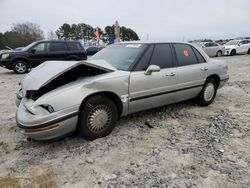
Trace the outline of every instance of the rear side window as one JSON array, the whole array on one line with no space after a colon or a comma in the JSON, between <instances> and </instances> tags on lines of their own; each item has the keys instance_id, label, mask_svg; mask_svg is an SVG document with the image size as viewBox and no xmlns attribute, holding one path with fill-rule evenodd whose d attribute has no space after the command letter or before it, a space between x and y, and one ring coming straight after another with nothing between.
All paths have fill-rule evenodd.
<instances>
[{"instance_id":1,"label":"rear side window","mask_svg":"<svg viewBox=\"0 0 250 188\"><path fill-rule=\"evenodd\" d=\"M200 53L198 50L193 47L192 48L197 58L199 63L205 63L206 62L204 58Z\"/></svg>"},{"instance_id":2,"label":"rear side window","mask_svg":"<svg viewBox=\"0 0 250 188\"><path fill-rule=\"evenodd\" d=\"M153 50L153 45L151 45L144 54L143 56L138 63L135 68L134 71L143 71L147 69L149 64L150 58L152 54Z\"/></svg>"},{"instance_id":3,"label":"rear side window","mask_svg":"<svg viewBox=\"0 0 250 188\"><path fill-rule=\"evenodd\" d=\"M70 51L78 51L82 50L82 48L80 44L81 43L73 42L69 42L68 45Z\"/></svg>"},{"instance_id":4,"label":"rear side window","mask_svg":"<svg viewBox=\"0 0 250 188\"><path fill-rule=\"evenodd\" d=\"M174 44L174 46L176 54L177 60L179 64L179 66L184 66L188 65L197 64L198 62L195 54L191 47L191 46L184 44Z\"/></svg>"},{"instance_id":5,"label":"rear side window","mask_svg":"<svg viewBox=\"0 0 250 188\"><path fill-rule=\"evenodd\" d=\"M168 68L173 67L173 60L171 48L169 44L157 44L154 49L152 57L150 63L152 65L157 65L161 68Z\"/></svg>"},{"instance_id":6,"label":"rear side window","mask_svg":"<svg viewBox=\"0 0 250 188\"><path fill-rule=\"evenodd\" d=\"M49 46L50 51L67 51L67 47L66 43L62 42L53 42L51 43L50 44L50 48Z\"/></svg>"}]
</instances>

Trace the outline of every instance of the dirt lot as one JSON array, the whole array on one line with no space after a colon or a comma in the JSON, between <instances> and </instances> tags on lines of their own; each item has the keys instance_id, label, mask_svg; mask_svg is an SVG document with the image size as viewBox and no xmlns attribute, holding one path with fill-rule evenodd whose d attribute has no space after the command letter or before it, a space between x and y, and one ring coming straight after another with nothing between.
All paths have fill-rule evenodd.
<instances>
[{"instance_id":1,"label":"dirt lot","mask_svg":"<svg viewBox=\"0 0 250 188\"><path fill-rule=\"evenodd\" d=\"M0 68L0 187L177 187L224 187L250 187L250 55L232 57L221 57L229 64L230 76L230 81L225 87L219 90L214 103L208 107L199 107L190 102L185 102L136 114L122 119L118 122L117 126L110 136L93 141L87 141L77 137L70 137L63 140L51 143L28 142L25 137L21 135L15 124L15 112L16 108L14 102L15 94L19 88L18 83L24 75L16 75L9 71Z\"/></svg>"}]
</instances>

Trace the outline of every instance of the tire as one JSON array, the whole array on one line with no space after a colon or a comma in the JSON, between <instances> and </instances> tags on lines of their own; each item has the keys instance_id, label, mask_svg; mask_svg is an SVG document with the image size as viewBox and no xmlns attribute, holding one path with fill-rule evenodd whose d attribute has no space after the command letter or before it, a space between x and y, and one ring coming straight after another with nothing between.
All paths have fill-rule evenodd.
<instances>
[{"instance_id":1,"label":"tire","mask_svg":"<svg viewBox=\"0 0 250 188\"><path fill-rule=\"evenodd\" d=\"M84 107L80 112L79 123L78 121L77 131L78 135L88 140L93 140L99 138L104 137L110 134L114 128L116 122L118 118L118 111L115 103L110 99L104 96L98 95L97 95L90 98L89 99Z\"/></svg>"},{"instance_id":2,"label":"tire","mask_svg":"<svg viewBox=\"0 0 250 188\"><path fill-rule=\"evenodd\" d=\"M247 54L250 54L250 47L247 52Z\"/></svg>"},{"instance_id":3,"label":"tire","mask_svg":"<svg viewBox=\"0 0 250 188\"><path fill-rule=\"evenodd\" d=\"M25 61L17 60L19 61L15 61L13 65L13 68L12 68L15 73L18 74L22 74L27 73L29 68L27 63Z\"/></svg>"},{"instance_id":4,"label":"tire","mask_svg":"<svg viewBox=\"0 0 250 188\"><path fill-rule=\"evenodd\" d=\"M216 54L216 57L221 57L222 55L222 51L218 51Z\"/></svg>"},{"instance_id":5,"label":"tire","mask_svg":"<svg viewBox=\"0 0 250 188\"><path fill-rule=\"evenodd\" d=\"M207 106L211 104L213 102L217 92L218 84L215 79L211 78L209 78L206 82L202 90L199 94L196 99L198 105L201 106Z\"/></svg>"},{"instance_id":6,"label":"tire","mask_svg":"<svg viewBox=\"0 0 250 188\"><path fill-rule=\"evenodd\" d=\"M230 54L232 56L236 55L236 51L237 50L233 49Z\"/></svg>"}]
</instances>

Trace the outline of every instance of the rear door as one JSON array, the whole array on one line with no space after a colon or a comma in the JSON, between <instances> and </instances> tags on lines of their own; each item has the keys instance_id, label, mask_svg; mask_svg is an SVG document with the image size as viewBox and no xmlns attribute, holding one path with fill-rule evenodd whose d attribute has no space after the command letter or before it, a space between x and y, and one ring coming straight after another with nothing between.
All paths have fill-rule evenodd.
<instances>
[{"instance_id":1,"label":"rear door","mask_svg":"<svg viewBox=\"0 0 250 188\"><path fill-rule=\"evenodd\" d=\"M55 42L49 42L48 49L48 59L51 60L67 60L68 52L68 48L66 42L60 42L62 41L58 42L54 41Z\"/></svg>"},{"instance_id":2,"label":"rear door","mask_svg":"<svg viewBox=\"0 0 250 188\"><path fill-rule=\"evenodd\" d=\"M84 49L79 42L67 42L68 47L69 51L68 55L68 59L76 59L74 58L81 59L86 59L86 53Z\"/></svg>"},{"instance_id":3,"label":"rear door","mask_svg":"<svg viewBox=\"0 0 250 188\"><path fill-rule=\"evenodd\" d=\"M174 62L173 53L172 49L170 44L157 44L155 45L151 45L147 50L135 68L131 73L130 77L129 98L130 98L129 109L129 113L131 113L147 109L165 105L171 103L174 96L173 90L175 90L177 81L177 74ZM149 65L157 65L162 69L158 72L153 72L149 75L145 75L145 71Z\"/></svg>"},{"instance_id":4,"label":"rear door","mask_svg":"<svg viewBox=\"0 0 250 188\"><path fill-rule=\"evenodd\" d=\"M199 52L199 51L192 46L187 44L173 44L173 46L175 50L176 58L178 65L178 67L176 71L178 75L178 80L177 87L178 91L175 96L175 101L180 101L192 98L197 96L201 90L207 77L208 66L205 60Z\"/></svg>"}]
</instances>

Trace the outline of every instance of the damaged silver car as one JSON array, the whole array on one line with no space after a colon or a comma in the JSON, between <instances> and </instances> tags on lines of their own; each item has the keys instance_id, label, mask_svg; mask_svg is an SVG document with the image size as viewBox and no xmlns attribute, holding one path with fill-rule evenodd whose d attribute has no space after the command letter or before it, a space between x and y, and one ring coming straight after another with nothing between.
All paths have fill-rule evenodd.
<instances>
[{"instance_id":1,"label":"damaged silver car","mask_svg":"<svg viewBox=\"0 0 250 188\"><path fill-rule=\"evenodd\" d=\"M211 104L216 96L217 89L221 88L229 78L227 66L225 62L211 59L199 48L191 44L185 43L179 43L132 42L110 45L96 54L89 60L77 62L67 61L56 62L52 61L48 61L42 64L27 74L21 84L21 88L16 101L18 108L16 115L17 124L23 134L35 140L48 140L60 137L76 131L82 137L91 140L108 135L114 128L116 122L121 116L125 116L132 113L181 101L195 98L199 105L204 106Z\"/></svg>"}]
</instances>

